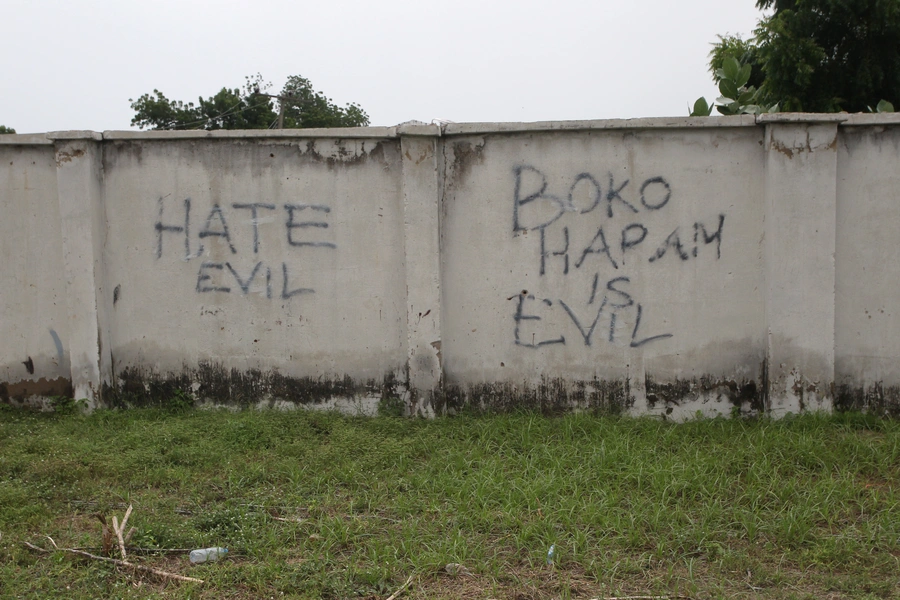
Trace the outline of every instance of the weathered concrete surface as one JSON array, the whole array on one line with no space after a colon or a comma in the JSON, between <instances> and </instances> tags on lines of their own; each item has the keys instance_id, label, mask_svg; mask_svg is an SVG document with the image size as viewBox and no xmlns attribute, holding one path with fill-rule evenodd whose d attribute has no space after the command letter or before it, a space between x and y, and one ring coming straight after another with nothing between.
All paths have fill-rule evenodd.
<instances>
[{"instance_id":1,"label":"weathered concrete surface","mask_svg":"<svg viewBox=\"0 0 900 600\"><path fill-rule=\"evenodd\" d=\"M549 380L557 382L554 394L571 396L571 408L581 407L585 388L597 398L587 404L610 403L637 413L686 414L750 410L752 401L729 391L746 381L757 382L765 356L762 287L761 130L754 128L657 131L607 130L558 134L459 136L446 141L446 181L443 207L444 377L452 387L478 389L473 395L483 404L485 386L496 386L496 395L532 395Z\"/></svg>"},{"instance_id":2,"label":"weathered concrete surface","mask_svg":"<svg viewBox=\"0 0 900 600\"><path fill-rule=\"evenodd\" d=\"M106 235L108 224L101 195L99 134L88 132L62 132L50 135L56 142L57 184L65 276L69 331L69 353L71 368L71 381L76 398L88 398L92 407L103 386L109 386L112 376L109 323L110 313L106 302L105 265L104 251L107 247Z\"/></svg>"},{"instance_id":3,"label":"weathered concrete surface","mask_svg":"<svg viewBox=\"0 0 900 600\"><path fill-rule=\"evenodd\" d=\"M397 140L359 139L307 139L275 139L144 141L118 140L103 147L104 195L109 227L109 242L105 259L109 289L111 343L115 370L152 380L186 377L185 381L204 382L195 392L199 397L221 398L224 388L245 388L244 379L252 379L260 397L300 396L316 382L379 381L403 372L406 361L406 311L403 234L399 184L400 160ZM317 401L357 388L353 385L319 387ZM274 373L291 381L293 386L263 385ZM202 365L211 365L222 381L215 385L208 369L201 378Z\"/></svg>"},{"instance_id":4,"label":"weathered concrete surface","mask_svg":"<svg viewBox=\"0 0 900 600\"><path fill-rule=\"evenodd\" d=\"M835 332L835 232L837 143L838 127L836 123L789 122L781 124L769 124L766 128L765 202L766 266L766 320L768 328L768 360L769 410L775 414L811 409L829 409L833 401Z\"/></svg>"},{"instance_id":5,"label":"weathered concrete surface","mask_svg":"<svg viewBox=\"0 0 900 600\"><path fill-rule=\"evenodd\" d=\"M835 275L835 379L837 383L835 402L839 408L858 408L900 416L900 307L898 249L900 245L900 204L898 198L900 175L896 167L900 141L900 129L878 125L843 128L838 146Z\"/></svg>"},{"instance_id":6,"label":"weathered concrete surface","mask_svg":"<svg viewBox=\"0 0 900 600\"><path fill-rule=\"evenodd\" d=\"M415 415L434 416L435 394L440 391L442 370L441 359L442 336L441 331L441 280L439 234L439 209L441 196L442 160L442 145L438 144L437 127L408 126L401 129L403 208L403 230L405 251L407 318L407 355L410 410Z\"/></svg>"},{"instance_id":7,"label":"weathered concrete surface","mask_svg":"<svg viewBox=\"0 0 900 600\"><path fill-rule=\"evenodd\" d=\"M388 128L267 132L78 132L0 136L1 251L0 396L10 403L67 394L114 406L139 405L187 394L200 401L245 406L320 406L373 415L383 402L423 416L466 410L583 410L689 418L696 414L781 413L839 407L900 414L900 314L896 188L900 120L893 116L780 114L752 117L487 124L405 125Z\"/></svg>"},{"instance_id":8,"label":"weathered concrete surface","mask_svg":"<svg viewBox=\"0 0 900 600\"><path fill-rule=\"evenodd\" d=\"M72 327L66 299L66 284L63 262L63 250L54 149L50 141L36 136L0 136L18 144L7 143L0 145L0 401L19 403L35 396L71 395L71 363L67 345Z\"/></svg>"}]
</instances>

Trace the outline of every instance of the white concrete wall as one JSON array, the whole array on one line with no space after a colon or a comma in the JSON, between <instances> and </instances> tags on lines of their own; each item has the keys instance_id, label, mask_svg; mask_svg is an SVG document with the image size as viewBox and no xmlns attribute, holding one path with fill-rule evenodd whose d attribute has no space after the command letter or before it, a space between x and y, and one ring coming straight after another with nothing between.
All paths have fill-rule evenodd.
<instances>
[{"instance_id":1,"label":"white concrete wall","mask_svg":"<svg viewBox=\"0 0 900 600\"><path fill-rule=\"evenodd\" d=\"M33 396L72 395L71 366L68 348L71 316L67 307L56 161L53 144L44 136L0 136L20 142L16 144L0 144L0 400L7 401Z\"/></svg>"},{"instance_id":2,"label":"white concrete wall","mask_svg":"<svg viewBox=\"0 0 900 600\"><path fill-rule=\"evenodd\" d=\"M900 129L872 123L874 118L860 120L859 126L843 127L838 146L835 274L835 377L837 385L836 401L838 406L897 412L900 408L900 258L900 171L897 166L900 149Z\"/></svg>"},{"instance_id":3,"label":"white concrete wall","mask_svg":"<svg viewBox=\"0 0 900 600\"><path fill-rule=\"evenodd\" d=\"M104 203L110 227L104 260L109 284L111 346L117 374L128 381L144 382L148 377L184 375L199 394L227 402L255 402L263 398L320 392L375 398L386 378L402 376L406 364L403 224L399 185L400 158L398 141L384 138L330 139L227 139L145 140L135 136L104 144Z\"/></svg>"},{"instance_id":4,"label":"white concrete wall","mask_svg":"<svg viewBox=\"0 0 900 600\"><path fill-rule=\"evenodd\" d=\"M428 126L270 132L66 132L37 136L0 136L0 247L2 253L0 391L7 402L69 393L101 404L136 405L182 390L206 401L240 405L297 403L373 413L382 399L398 398L410 413L426 416L466 409L601 410L684 418L697 414L865 407L884 412L900 412L900 325L896 166L900 153L900 118L889 115L778 115L762 117Z\"/></svg>"},{"instance_id":5,"label":"white concrete wall","mask_svg":"<svg viewBox=\"0 0 900 600\"><path fill-rule=\"evenodd\" d=\"M761 233L763 228L761 131L755 127L703 129L582 131L563 134L533 133L453 137L446 144L447 177L443 221L445 341L443 345L446 383L463 392L474 390L480 402L490 402L490 395L510 395L509 403L528 388L539 390L533 401L541 406L597 406L674 414L693 413L712 404L728 414L733 401L749 410L765 361Z\"/></svg>"}]
</instances>

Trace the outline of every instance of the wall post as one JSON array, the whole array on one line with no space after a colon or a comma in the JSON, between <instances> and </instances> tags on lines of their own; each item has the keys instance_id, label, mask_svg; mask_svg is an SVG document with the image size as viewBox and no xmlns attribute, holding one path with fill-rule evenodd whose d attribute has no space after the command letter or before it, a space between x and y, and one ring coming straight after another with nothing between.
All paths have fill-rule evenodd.
<instances>
[{"instance_id":1,"label":"wall post","mask_svg":"<svg viewBox=\"0 0 900 600\"><path fill-rule=\"evenodd\" d=\"M833 115L787 115L762 115L758 121L765 124L765 196L764 219L765 310L767 327L767 375L768 411L774 416L810 410L831 410L834 396L835 316L835 264L838 118Z\"/></svg>"},{"instance_id":2,"label":"wall post","mask_svg":"<svg viewBox=\"0 0 900 600\"><path fill-rule=\"evenodd\" d=\"M403 222L407 295L407 346L409 402L408 409L411 414L433 417L435 405L434 396L439 393L442 379L441 344L441 270L440 243L440 203L442 183L443 160L439 126L407 124L398 127L401 138Z\"/></svg>"},{"instance_id":3,"label":"wall post","mask_svg":"<svg viewBox=\"0 0 900 600\"><path fill-rule=\"evenodd\" d=\"M76 399L87 399L89 408L95 408L102 400L102 387L110 382L112 376L108 321L103 300L106 293L103 280L103 251L105 244L106 219L101 190L101 134L87 131L68 131L48 134L54 141L57 170L58 199L61 222L63 257L66 281L67 310L70 329L69 338L66 342L71 364L71 379Z\"/></svg>"}]
</instances>

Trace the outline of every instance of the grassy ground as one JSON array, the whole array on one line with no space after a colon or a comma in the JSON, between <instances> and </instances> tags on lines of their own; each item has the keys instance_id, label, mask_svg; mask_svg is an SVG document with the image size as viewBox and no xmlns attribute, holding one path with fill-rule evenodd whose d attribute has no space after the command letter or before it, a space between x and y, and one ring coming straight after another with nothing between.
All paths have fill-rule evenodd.
<instances>
[{"instance_id":1,"label":"grassy ground","mask_svg":"<svg viewBox=\"0 0 900 600\"><path fill-rule=\"evenodd\" d=\"M1 409L0 420L0 596L14 598L385 598L413 576L402 598L589 598L636 595L700 598L900 598L900 423L854 414L767 420L704 420L677 425L651 420L574 416L548 418L532 415L449 418L429 421L394 418L355 419L324 413L131 410L49 415ZM135 562L207 580L205 584L175 582L64 553L40 554L23 547L24 540L40 546L80 547L100 553L100 526L94 514L121 516L129 503L135 506L129 524L138 528L129 545L148 549L226 546L232 551L226 560L192 567L185 555L132 551ZM447 573L446 564L460 562L469 572ZM556 561L546 564L549 546L556 545Z\"/></svg>"}]
</instances>

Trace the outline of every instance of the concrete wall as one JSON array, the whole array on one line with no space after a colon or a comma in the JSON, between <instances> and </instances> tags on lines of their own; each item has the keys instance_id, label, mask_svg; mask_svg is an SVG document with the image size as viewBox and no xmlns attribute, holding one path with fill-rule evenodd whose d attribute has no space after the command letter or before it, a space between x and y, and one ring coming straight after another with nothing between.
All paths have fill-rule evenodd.
<instances>
[{"instance_id":1,"label":"concrete wall","mask_svg":"<svg viewBox=\"0 0 900 600\"><path fill-rule=\"evenodd\" d=\"M137 405L182 391L207 402L245 405L314 405L370 414L383 402L401 401L408 413L430 415L466 409L596 410L686 418L695 414L782 413L839 406L900 413L900 269L896 163L900 155L900 119L890 115L790 115L519 124L402 125L396 128L267 132L65 132L34 136L0 136L1 251L0 396L13 403L65 394L107 405Z\"/></svg>"}]
</instances>

